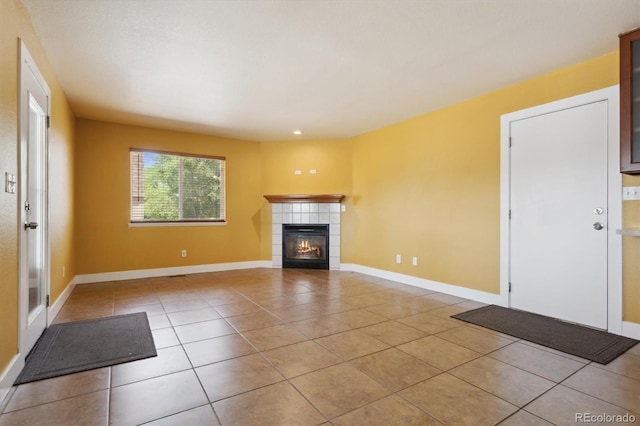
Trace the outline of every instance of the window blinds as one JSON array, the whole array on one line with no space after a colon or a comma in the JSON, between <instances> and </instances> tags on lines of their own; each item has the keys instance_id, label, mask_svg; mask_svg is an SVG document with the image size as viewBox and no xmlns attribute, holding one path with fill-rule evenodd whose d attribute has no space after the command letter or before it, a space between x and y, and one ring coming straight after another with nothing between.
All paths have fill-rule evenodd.
<instances>
[{"instance_id":1,"label":"window blinds","mask_svg":"<svg viewBox=\"0 0 640 426\"><path fill-rule=\"evenodd\" d=\"M130 152L131 176L131 222L178 222L201 221L225 221L225 158L146 150L132 148Z\"/></svg>"}]
</instances>

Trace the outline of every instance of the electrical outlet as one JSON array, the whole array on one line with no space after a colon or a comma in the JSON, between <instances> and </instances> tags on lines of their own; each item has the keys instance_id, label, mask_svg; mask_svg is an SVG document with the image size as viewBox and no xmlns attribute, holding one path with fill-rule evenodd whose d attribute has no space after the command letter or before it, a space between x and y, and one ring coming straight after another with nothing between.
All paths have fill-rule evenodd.
<instances>
[{"instance_id":1,"label":"electrical outlet","mask_svg":"<svg viewBox=\"0 0 640 426\"><path fill-rule=\"evenodd\" d=\"M296 175L302 175L302 171L300 170L295 170L294 173Z\"/></svg>"},{"instance_id":2,"label":"electrical outlet","mask_svg":"<svg viewBox=\"0 0 640 426\"><path fill-rule=\"evenodd\" d=\"M181 252L181 256L184 258L185 257L187 257L187 250L183 249Z\"/></svg>"},{"instance_id":3,"label":"electrical outlet","mask_svg":"<svg viewBox=\"0 0 640 426\"><path fill-rule=\"evenodd\" d=\"M417 257L413 257L412 260L412 264L413 266L417 266L418 264L418 259Z\"/></svg>"},{"instance_id":4,"label":"electrical outlet","mask_svg":"<svg viewBox=\"0 0 640 426\"><path fill-rule=\"evenodd\" d=\"M396 263L401 264L402 260L401 261L401 256L402 255L398 254L396 256Z\"/></svg>"}]
</instances>

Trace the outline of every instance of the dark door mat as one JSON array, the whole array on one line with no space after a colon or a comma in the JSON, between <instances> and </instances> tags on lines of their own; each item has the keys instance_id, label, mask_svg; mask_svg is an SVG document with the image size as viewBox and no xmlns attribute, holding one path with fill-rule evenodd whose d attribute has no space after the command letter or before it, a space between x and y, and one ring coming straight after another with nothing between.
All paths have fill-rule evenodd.
<instances>
[{"instance_id":1,"label":"dark door mat","mask_svg":"<svg viewBox=\"0 0 640 426\"><path fill-rule=\"evenodd\" d=\"M16 385L132 361L150 357L157 356L153 338L146 313L142 312L88 320L55 324L46 329L26 359L26 364L16 381Z\"/></svg>"},{"instance_id":2,"label":"dark door mat","mask_svg":"<svg viewBox=\"0 0 640 426\"><path fill-rule=\"evenodd\" d=\"M639 341L629 338L535 314L492 305L460 313L451 317L554 349L602 364L607 364L632 347L636 345Z\"/></svg>"}]
</instances>

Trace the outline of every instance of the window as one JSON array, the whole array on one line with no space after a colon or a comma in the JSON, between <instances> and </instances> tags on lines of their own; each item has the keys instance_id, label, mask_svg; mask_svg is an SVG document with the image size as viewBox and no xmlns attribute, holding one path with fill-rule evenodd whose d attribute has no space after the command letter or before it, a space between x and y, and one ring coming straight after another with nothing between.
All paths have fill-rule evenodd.
<instances>
[{"instance_id":1,"label":"window","mask_svg":"<svg viewBox=\"0 0 640 426\"><path fill-rule=\"evenodd\" d=\"M131 175L131 223L160 222L225 222L225 158L144 150L131 148L130 153Z\"/></svg>"}]
</instances>

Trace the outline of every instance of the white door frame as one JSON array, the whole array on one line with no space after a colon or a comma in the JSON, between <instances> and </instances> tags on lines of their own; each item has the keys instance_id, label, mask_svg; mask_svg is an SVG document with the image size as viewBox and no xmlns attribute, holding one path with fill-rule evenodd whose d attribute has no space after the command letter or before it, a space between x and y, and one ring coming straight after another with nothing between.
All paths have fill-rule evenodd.
<instances>
[{"instance_id":1,"label":"white door frame","mask_svg":"<svg viewBox=\"0 0 640 426\"><path fill-rule=\"evenodd\" d=\"M50 89L23 41L19 39L19 70L20 82L18 106L19 110L19 126L18 130L19 146L19 162L18 209L19 279L19 350L22 356L26 356L31 348L27 347L26 331L29 324L29 308L28 296L24 290L28 285L29 278L28 265L28 255L26 251L26 241L28 237L24 229L23 221L26 189L25 184L26 180L23 159L29 131L27 113L29 100L27 96L24 80L25 73L31 73L36 79L47 97L47 115L51 110L51 93ZM44 155L44 181L45 189L43 211L44 245L44 256L42 276L42 295L50 295L50 266L49 209L49 141L47 136L45 140ZM45 320L45 327L49 325L49 308L45 304L44 308Z\"/></svg>"},{"instance_id":2,"label":"white door frame","mask_svg":"<svg viewBox=\"0 0 640 426\"><path fill-rule=\"evenodd\" d=\"M511 166L509 140L511 122L520 120L600 101L607 101L607 138L608 212L607 241L608 261L608 295L607 302L608 332L622 335L622 245L621 236L616 234L616 229L621 229L622 219L622 179L619 169L620 150L619 145L619 86L615 85L607 88L502 115L501 120L500 219L500 305L508 307L510 303L509 287L510 243L509 209L510 205L510 170Z\"/></svg>"}]
</instances>

